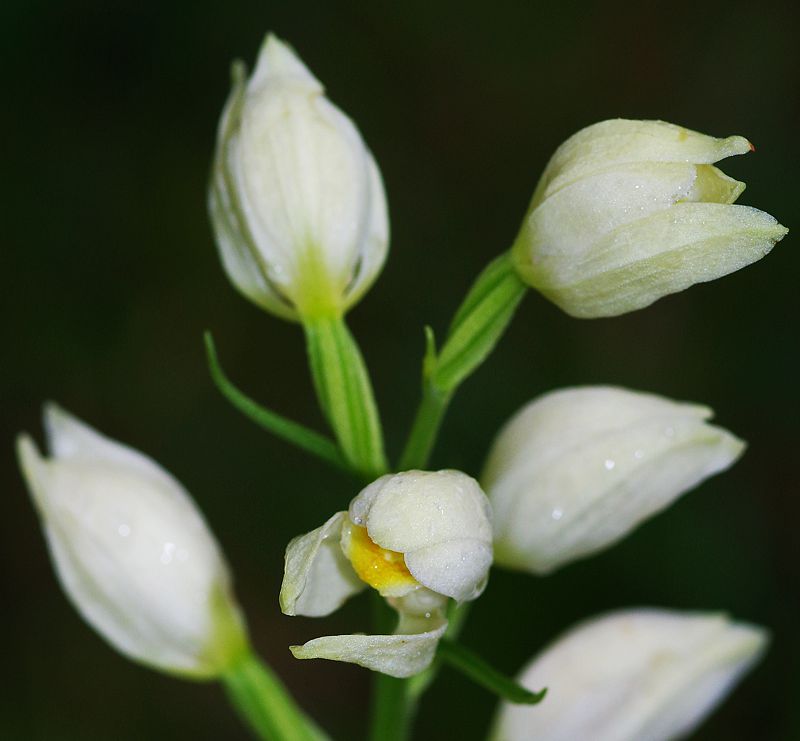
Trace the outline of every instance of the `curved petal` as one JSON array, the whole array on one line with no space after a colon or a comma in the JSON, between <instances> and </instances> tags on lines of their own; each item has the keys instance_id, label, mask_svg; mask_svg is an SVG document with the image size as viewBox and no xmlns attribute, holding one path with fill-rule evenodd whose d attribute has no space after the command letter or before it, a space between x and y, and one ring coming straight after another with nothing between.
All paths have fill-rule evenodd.
<instances>
[{"instance_id":1,"label":"curved petal","mask_svg":"<svg viewBox=\"0 0 800 741\"><path fill-rule=\"evenodd\" d=\"M447 622L443 621L435 627L420 633L387 635L366 635L362 634L331 636L316 638L300 646L291 646L290 649L295 658L302 659L319 658L354 663L369 669L400 678L410 677L426 669L432 663L438 643L446 630Z\"/></svg>"},{"instance_id":2,"label":"curved petal","mask_svg":"<svg viewBox=\"0 0 800 741\"><path fill-rule=\"evenodd\" d=\"M520 682L528 688L548 687L547 701L536 707L503 703L491 738L495 741L567 741L590 738L594 741L662 741L685 737L706 717L761 655L768 639L763 629L730 621L725 615L641 609L617 612L577 626L541 654L521 673Z\"/></svg>"},{"instance_id":3,"label":"curved petal","mask_svg":"<svg viewBox=\"0 0 800 741\"><path fill-rule=\"evenodd\" d=\"M578 132L561 145L549 162L537 189L538 198L546 197L570 182L607 167L634 162L683 162L697 164L711 164L727 157L747 153L753 148L743 136L716 138L667 122L615 119L591 125Z\"/></svg>"},{"instance_id":4,"label":"curved petal","mask_svg":"<svg viewBox=\"0 0 800 741\"><path fill-rule=\"evenodd\" d=\"M584 276L574 281L568 277L563 283L557 270L536 278L542 281L536 287L568 313L577 317L615 316L647 306L663 296L681 291L696 283L710 281L736 271L764 257L788 231L770 215L752 207L714 203L677 203L669 209L621 227L599 240L581 262L580 270L569 269L570 276Z\"/></svg>"},{"instance_id":5,"label":"curved petal","mask_svg":"<svg viewBox=\"0 0 800 741\"><path fill-rule=\"evenodd\" d=\"M432 591L462 601L475 599L482 593L488 578L488 572L492 562L492 544L480 540L463 538L451 540L405 553L405 562L409 571L416 580Z\"/></svg>"},{"instance_id":6,"label":"curved petal","mask_svg":"<svg viewBox=\"0 0 800 741\"><path fill-rule=\"evenodd\" d=\"M491 543L491 509L485 495L475 480L459 471L446 470L437 472L411 471L382 477L368 487L351 503L350 515L354 522L363 521L373 541L384 548L404 553L453 539L471 538Z\"/></svg>"},{"instance_id":7,"label":"curved petal","mask_svg":"<svg viewBox=\"0 0 800 741\"><path fill-rule=\"evenodd\" d=\"M340 547L340 537L342 525L347 516L347 512L338 512L320 527L291 541L286 549L284 577L280 593L281 611L288 615L302 615L312 617L324 616L331 613L350 597L367 586L359 579Z\"/></svg>"}]
</instances>

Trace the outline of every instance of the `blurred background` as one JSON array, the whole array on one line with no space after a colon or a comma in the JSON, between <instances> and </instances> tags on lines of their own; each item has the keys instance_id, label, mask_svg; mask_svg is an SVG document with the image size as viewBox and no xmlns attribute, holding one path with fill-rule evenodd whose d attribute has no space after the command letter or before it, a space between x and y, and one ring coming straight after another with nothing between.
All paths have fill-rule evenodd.
<instances>
[{"instance_id":1,"label":"blurred background","mask_svg":"<svg viewBox=\"0 0 800 741\"><path fill-rule=\"evenodd\" d=\"M228 91L228 64L238 55L252 64L264 33L270 29L289 40L326 85L330 98L356 121L381 166L390 200L393 245L384 274L349 318L368 360L393 454L398 453L417 398L423 322L442 332L458 302L483 265L511 243L545 161L560 142L585 125L611 117L660 118L715 135L744 134L756 144L756 154L724 162L725 171L749 184L740 202L763 208L794 230L767 259L722 280L699 286L634 314L612 320L574 321L531 292L497 353L461 390L446 421L433 463L477 474L496 430L520 405L545 390L570 384L613 383L711 405L719 422L750 442L748 453L733 470L705 484L610 551L544 579L496 571L468 624L463 641L511 674L568 625L611 608L640 605L719 610L770 627L774 640L767 658L697 734L698 739L800 739L798 495L797 235L800 229L797 143L800 63L794 3L705 2L701 4L584 2L326 2L6 0L1 5L4 179L0 472L0 561L4 657L0 735L11 740L245 739L218 686L178 682L134 665L114 653L82 622L63 596L50 567L40 528L16 467L11 444L20 429L41 437L40 404L49 398L162 463L191 490L227 552L257 646L316 717L340 739L360 738L367 718L369 674L356 666L293 661L286 647L319 634L368 630L368 601L362 597L324 621L283 617L276 602L287 540L316 526L357 492L355 483L268 436L228 406L209 381L201 340L203 329L213 330L223 365L242 390L278 410L321 429L298 328L265 315L234 292L220 268L206 215L205 190L218 116ZM494 698L447 669L419 712L418 737L482 738L491 720Z\"/></svg>"}]
</instances>

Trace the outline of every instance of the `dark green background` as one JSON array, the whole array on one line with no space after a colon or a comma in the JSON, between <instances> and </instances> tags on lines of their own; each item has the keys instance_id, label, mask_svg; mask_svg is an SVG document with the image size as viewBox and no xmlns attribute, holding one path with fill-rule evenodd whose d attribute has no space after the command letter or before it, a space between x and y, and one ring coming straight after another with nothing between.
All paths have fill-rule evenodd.
<instances>
[{"instance_id":1,"label":"dark green background","mask_svg":"<svg viewBox=\"0 0 800 741\"><path fill-rule=\"evenodd\" d=\"M24 428L40 437L39 404L50 397L109 434L149 453L178 476L195 495L227 552L257 645L308 708L340 738L358 738L367 714L368 673L356 667L291 660L286 646L320 634L368 629L365 598L324 621L283 617L276 606L284 546L292 536L316 526L357 492L353 483L265 435L227 406L211 386L204 364L200 333L213 329L224 366L243 389L279 410L320 427L298 328L263 314L233 291L219 266L206 217L205 186L217 119L228 88L228 65L238 55L251 62L268 28L290 40L339 105L356 121L381 166L390 200L393 248L380 281L349 317L371 367L393 454L397 452L417 398L423 322L442 329L480 267L511 242L540 172L556 145L584 125L610 117L661 118L716 135L744 134L757 144L756 154L724 163L725 171L749 183L741 202L763 208L798 229L798 25L790 3L416 2L138 2L5 0L1 8L3 117L2 325L0 572L3 576L0 735L10 739L245 739L217 687L176 682L122 660L83 624L61 594L12 454L13 436ZM533 395L566 384L608 382L710 404L721 422L751 443L743 460L600 557L569 567L546 580L496 571L465 632L465 641L511 673L567 624L601 611L633 604L721 610L770 627L775 638L767 658L698 734L698 739L787 739L800 736L798 503L797 276L800 263L791 233L767 259L745 270L619 319L578 322L534 294L528 296L498 352L462 389L445 425L434 463L478 473L486 448L503 420ZM492 698L448 670L427 698L419 720L419 737L482 738L492 711Z\"/></svg>"}]
</instances>

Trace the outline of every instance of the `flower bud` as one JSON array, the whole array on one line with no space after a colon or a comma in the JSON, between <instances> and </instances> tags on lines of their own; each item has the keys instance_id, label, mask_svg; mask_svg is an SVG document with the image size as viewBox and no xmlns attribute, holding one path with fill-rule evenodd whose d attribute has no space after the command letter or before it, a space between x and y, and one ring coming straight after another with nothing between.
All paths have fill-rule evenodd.
<instances>
[{"instance_id":1,"label":"flower bud","mask_svg":"<svg viewBox=\"0 0 800 741\"><path fill-rule=\"evenodd\" d=\"M579 131L558 148L541 178L512 253L521 277L569 314L584 318L614 316L645 307L662 297L733 272L765 256L788 231L771 216L748 206L732 206L746 186L721 173L712 163L754 149L748 141L739 135L720 140L661 121L616 120L601 122Z\"/></svg>"},{"instance_id":2,"label":"flower bud","mask_svg":"<svg viewBox=\"0 0 800 741\"><path fill-rule=\"evenodd\" d=\"M233 88L220 121L216 153L209 193L209 206L223 265L237 289L262 308L287 319L339 315L353 305L374 281L385 260L388 243L388 221L385 195L378 167L353 123L324 96L324 88L286 44L269 34L263 44L253 75L245 81L243 67L235 66Z\"/></svg>"},{"instance_id":3,"label":"flower bud","mask_svg":"<svg viewBox=\"0 0 800 741\"><path fill-rule=\"evenodd\" d=\"M707 407L675 402L658 396L619 388L598 386L566 389L545 394L522 408L500 431L490 452L482 481L494 509L496 564L542 575L574 560L608 547L706 478L729 467L743 451L745 444L724 429L705 423L713 414Z\"/></svg>"},{"instance_id":4,"label":"flower bud","mask_svg":"<svg viewBox=\"0 0 800 741\"><path fill-rule=\"evenodd\" d=\"M448 470L436 472L415 471L386 475L369 485L352 501L348 512L339 512L318 529L293 540L287 548L285 573L280 598L282 612L291 615L323 616L338 608L345 600L368 585L377 590L399 614L400 620L394 635L353 635L321 637L290 649L297 658L322 658L351 662L398 677L412 676L428 667L447 624L443 614L449 597L459 601L476 599L485 588L492 559L492 530L490 504L475 480L460 472Z\"/></svg>"},{"instance_id":5,"label":"flower bud","mask_svg":"<svg viewBox=\"0 0 800 741\"><path fill-rule=\"evenodd\" d=\"M119 651L130 658L166 672L197 678L218 677L244 651L247 641L243 621L232 593L228 570L217 543L189 495L175 479L150 458L104 436L52 404L46 406L44 415L50 458L43 458L28 435L21 435L17 443L20 463L43 526L56 572L68 597L87 622Z\"/></svg>"},{"instance_id":6,"label":"flower bud","mask_svg":"<svg viewBox=\"0 0 800 741\"><path fill-rule=\"evenodd\" d=\"M547 699L535 707L503 703L491 738L495 741L567 741L590 738L594 741L665 741L689 735L724 698L744 674L757 662L767 645L767 633L761 628L732 622L724 615L641 609L616 612L574 627L522 670L519 681L528 688L548 687Z\"/></svg>"}]
</instances>

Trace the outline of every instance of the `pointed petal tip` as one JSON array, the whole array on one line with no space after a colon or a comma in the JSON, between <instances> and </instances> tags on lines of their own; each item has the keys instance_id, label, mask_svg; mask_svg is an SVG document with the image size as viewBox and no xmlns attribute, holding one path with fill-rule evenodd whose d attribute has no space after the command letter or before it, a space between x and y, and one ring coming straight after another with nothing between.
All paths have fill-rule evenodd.
<instances>
[{"instance_id":1,"label":"pointed petal tip","mask_svg":"<svg viewBox=\"0 0 800 741\"><path fill-rule=\"evenodd\" d=\"M87 429L87 425L55 402L48 400L43 405L42 418L46 435L48 452L55 457L62 457L69 454L71 448L70 441L75 434L79 434Z\"/></svg>"},{"instance_id":2,"label":"pointed petal tip","mask_svg":"<svg viewBox=\"0 0 800 741\"><path fill-rule=\"evenodd\" d=\"M755 150L755 148L749 140L742 136L736 135L725 138L722 142L722 148L724 152L723 157L746 154Z\"/></svg>"},{"instance_id":3,"label":"pointed petal tip","mask_svg":"<svg viewBox=\"0 0 800 741\"><path fill-rule=\"evenodd\" d=\"M251 80L251 85L257 85L272 78L290 77L308 82L321 89L319 81L314 77L290 44L281 39L270 31L266 36L259 52L257 62Z\"/></svg>"},{"instance_id":4,"label":"pointed petal tip","mask_svg":"<svg viewBox=\"0 0 800 741\"><path fill-rule=\"evenodd\" d=\"M44 478L46 472L47 462L41 454L33 438L27 433L20 433L16 439L16 449L19 465L24 479L28 486L31 496L38 507L42 508L45 489Z\"/></svg>"}]
</instances>

